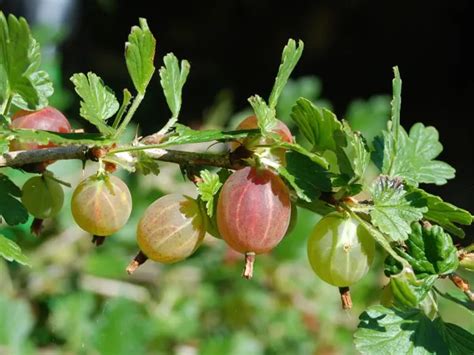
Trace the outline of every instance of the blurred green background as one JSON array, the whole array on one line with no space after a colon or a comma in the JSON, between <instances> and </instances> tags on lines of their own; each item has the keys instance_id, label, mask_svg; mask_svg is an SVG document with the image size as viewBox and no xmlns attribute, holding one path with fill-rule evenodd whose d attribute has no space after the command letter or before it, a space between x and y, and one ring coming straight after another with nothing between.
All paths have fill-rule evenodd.
<instances>
[{"instance_id":1,"label":"blurred green background","mask_svg":"<svg viewBox=\"0 0 474 355\"><path fill-rule=\"evenodd\" d=\"M16 241L30 258L31 269L0 260L0 354L210 354L355 354L351 336L358 323L358 316L366 307L379 301L380 291L386 281L382 272L383 252L379 252L370 273L352 289L354 308L350 311L341 310L338 289L319 280L312 272L306 258L306 240L319 217L300 208L296 227L271 254L257 257L255 275L251 281L241 279L243 257L230 251L221 240L206 235L205 242L190 259L172 266L146 262L132 277L125 274L125 267L136 253L135 226L146 207L158 197L169 192L179 192L195 196L194 186L183 178L176 165L162 163L160 176L131 175L121 171L116 173L126 181L133 195L133 213L125 228L97 248L92 244L89 236L74 224L69 207L71 189L66 189L66 206L58 217L45 223L43 237L35 238L29 232L29 223L15 228L0 227L0 232ZM43 65L55 81L55 94L51 103L69 113L75 128L90 128L78 119L78 102L67 80L72 72L94 70L117 92L127 84L125 67L119 54L131 25L135 24L138 16L147 16L158 39L158 58L169 50L181 57L183 52L192 64L188 87L185 91L183 121L197 128L233 128L248 111L244 98L255 93L266 95L276 72L281 49L289 36L300 37L307 43L309 58L321 64L314 53L318 45L329 51L338 33L331 32L344 17L337 7L321 0L308 15L295 14L290 23L296 23L299 17L306 19L305 24L287 31L288 23L268 37L270 47L250 41L249 15L256 25L265 10L271 8L270 2L237 2L242 9L253 9L254 13L238 12L234 15L242 20L243 33L234 27L234 38L239 39L229 59L228 45L222 45L220 57L212 51L185 51L185 44L205 30L217 32L219 28L203 26L203 16L189 23L183 22L190 14L171 14L167 20L157 21L143 4L127 7L118 1L50 1L40 3L70 6L64 21L48 25L22 1L0 1L6 9L23 11L39 21L32 29L43 46ZM405 78L403 62L370 59L385 71L384 86L377 85L373 78L359 84L364 89L349 96L343 82L364 79L368 73L359 73L352 80L347 72L337 74L336 68L346 64L339 62L320 79L321 69L304 56L302 62L303 68L287 86L278 107L278 116L292 128L289 113L294 101L303 95L320 105L334 109L340 117L344 117L370 141L384 127L389 115L389 97L377 93L390 94L391 65L400 64L403 78L408 82L408 94L402 95L410 113L425 112L413 103L419 93L410 89L418 84L416 72ZM461 180L451 181L452 189L436 190L444 198L465 208L473 206L463 186L472 192L472 167L461 165L472 160L472 149L461 157L453 145L457 134L443 131L441 137L449 136L450 163L461 170ZM143 106L135 117L142 133L151 133L163 123L167 114L156 78ZM75 186L83 177L92 174L97 167L90 162L83 171L80 162L56 162L51 168L57 176ZM459 306L440 300L441 313L444 319L474 331L474 323ZM232 10L222 4L206 11L202 3L198 15L207 14L222 26L226 18L218 15ZM438 116L419 115L405 120L406 127L415 120L436 125ZM31 175L7 169L7 173L20 187ZM261 50L263 58L271 57L271 65L251 63ZM426 82L420 93L428 115L435 111L425 100ZM362 46L360 53L352 49L346 57L348 63L354 55L371 56ZM352 6L355 12L361 12L369 5L355 1ZM437 281L440 290L454 289L448 281ZM72 45L82 45L84 59L72 50ZM371 31L378 31L384 19L379 17L373 28L365 24ZM97 30L101 20L117 25ZM128 140L140 129L136 125L128 130ZM303 8L297 1L292 8L297 12ZM99 48L100 39L109 40L107 45ZM159 49L163 32L165 49ZM354 91L358 82L347 82ZM55 19L48 11L44 18ZM213 150L225 149L218 144ZM74 52L77 58L66 58ZM345 53L341 47L335 54ZM276 18L283 16L279 9Z\"/></svg>"}]
</instances>

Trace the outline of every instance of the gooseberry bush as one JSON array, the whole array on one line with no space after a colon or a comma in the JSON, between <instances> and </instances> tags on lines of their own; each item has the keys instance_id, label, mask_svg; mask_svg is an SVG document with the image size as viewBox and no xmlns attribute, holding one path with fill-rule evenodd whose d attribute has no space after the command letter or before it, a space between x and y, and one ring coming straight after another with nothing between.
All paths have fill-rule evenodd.
<instances>
[{"instance_id":1,"label":"gooseberry bush","mask_svg":"<svg viewBox=\"0 0 474 355\"><path fill-rule=\"evenodd\" d=\"M401 80L398 68L394 68L393 93L391 116L386 129L371 142L329 110L301 96L294 102L290 115L298 130L297 135L276 117L276 108L283 90L303 51L303 42L290 39L284 48L274 85L267 101L257 94L248 99L253 112L233 130L196 130L179 123L183 88L190 70L190 64L171 53L165 55L159 73L161 86L172 116L159 131L124 143L124 133L145 97L146 90L155 72L155 39L144 18L132 28L125 46L125 61L134 90L123 89L122 103L96 73L74 73L71 80L80 99L80 116L97 129L92 132L74 131L65 116L47 103L54 90L48 74L40 69L39 45L33 37L25 19L0 13L0 219L9 226L27 223L29 213L35 218L31 231L41 235L41 221L55 216L63 206L66 183L47 169L57 160L78 159L95 167L95 173L76 185L70 202L73 218L98 247L126 224L133 209L131 194L126 184L112 173L119 168L135 174L160 174L159 161L179 164L184 174L196 187L195 197L175 193L160 197L145 210L136 227L137 256L124 269L131 274L148 259L161 263L174 263L188 258L199 248L205 238L216 238L245 257L244 278L252 278L256 255L271 252L286 236L291 224L297 223L296 208L303 208L322 217L307 238L308 265L318 277L339 290L343 308L350 310L352 303L349 287L361 280L369 270L376 252L383 256L386 285L380 291L380 305L373 305L360 315L360 324L354 336L356 348L362 353L468 354L474 352L474 336L456 324L444 322L438 311L437 298L443 297L465 307L468 314L473 308L473 295L467 282L456 272L460 268L471 272L474 247L461 227L472 224L472 214L422 189L421 184L445 184L456 175L453 167L436 159L442 150L436 129L416 122L408 131L400 124ZM0 255L8 261L29 265L28 257L21 250L22 241L0 236ZM18 169L33 175L21 188L2 170ZM459 292L442 293L435 284L450 279ZM221 153L202 152L202 144L213 145L221 145ZM194 150L176 149L183 145L201 147Z\"/></svg>"}]
</instances>

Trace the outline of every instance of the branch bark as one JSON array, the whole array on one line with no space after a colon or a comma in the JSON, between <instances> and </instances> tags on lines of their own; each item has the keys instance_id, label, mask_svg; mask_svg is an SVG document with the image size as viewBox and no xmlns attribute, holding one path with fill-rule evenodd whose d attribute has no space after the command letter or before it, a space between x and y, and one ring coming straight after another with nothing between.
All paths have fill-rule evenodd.
<instances>
[{"instance_id":1,"label":"branch bark","mask_svg":"<svg viewBox=\"0 0 474 355\"><path fill-rule=\"evenodd\" d=\"M76 159L81 160L90 160L94 156L89 153L92 148L85 145L74 145L70 146L58 147L34 150L9 152L0 156L0 167L20 167L25 165L49 161ZM164 149L160 149L158 154L156 150L150 149L149 151L143 150L147 154L155 160L188 165L197 165L221 167L232 169L236 169L243 166L241 162L232 160L230 153L219 154L211 153L202 153Z\"/></svg>"}]
</instances>

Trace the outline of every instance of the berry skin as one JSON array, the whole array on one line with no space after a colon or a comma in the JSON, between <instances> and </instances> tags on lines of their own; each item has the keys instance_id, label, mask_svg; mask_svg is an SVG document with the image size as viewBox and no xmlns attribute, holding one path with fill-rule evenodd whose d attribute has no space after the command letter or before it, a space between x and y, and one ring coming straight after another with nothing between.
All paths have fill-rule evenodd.
<instances>
[{"instance_id":1,"label":"berry skin","mask_svg":"<svg viewBox=\"0 0 474 355\"><path fill-rule=\"evenodd\" d=\"M15 113L12 117L11 127L15 129L29 129L42 130L63 133L67 133L71 132L71 127L66 117L58 110L52 107L46 107L37 111L31 111L21 110ZM30 150L50 147L54 147L54 144L42 145L35 143L29 143L14 141L12 141L10 145L10 150Z\"/></svg>"},{"instance_id":2,"label":"berry skin","mask_svg":"<svg viewBox=\"0 0 474 355\"><path fill-rule=\"evenodd\" d=\"M71 201L71 210L75 221L82 229L96 236L108 236L120 230L127 222L131 213L132 207L132 202L131 195L127 186L121 179L112 175L92 175L80 183L74 191Z\"/></svg>"},{"instance_id":3,"label":"berry skin","mask_svg":"<svg viewBox=\"0 0 474 355\"><path fill-rule=\"evenodd\" d=\"M291 143L293 139L291 132L284 122L277 120L277 123L271 132L277 133L281 137L283 141ZM236 128L236 130L247 130L254 129L258 128L258 121L256 115L252 115L245 118ZM238 140L234 142L230 142L229 145L230 150L233 151L242 145L250 148L253 142L253 138L247 138L242 140ZM264 140L260 140L257 144L268 144L271 142L265 142Z\"/></svg>"},{"instance_id":4,"label":"berry skin","mask_svg":"<svg viewBox=\"0 0 474 355\"><path fill-rule=\"evenodd\" d=\"M26 181L22 188L22 195L21 199L23 204L30 214L39 219L44 219L54 217L62 208L64 200L64 193L61 185L46 174L39 176L35 176Z\"/></svg>"},{"instance_id":5,"label":"berry skin","mask_svg":"<svg viewBox=\"0 0 474 355\"><path fill-rule=\"evenodd\" d=\"M334 212L322 218L316 225L308 241L307 249L309 261L314 271L321 279L334 286L343 287L349 286L357 282L367 273L372 262L375 251L375 242L369 233L354 219L340 213Z\"/></svg>"},{"instance_id":6,"label":"berry skin","mask_svg":"<svg viewBox=\"0 0 474 355\"><path fill-rule=\"evenodd\" d=\"M279 176L268 170L258 170L253 167L246 167L233 173L224 184L220 193L217 209L217 221L218 229L223 238L233 249L242 253L252 253L259 254L268 252L276 246L284 236L289 226L291 211L289 191Z\"/></svg>"},{"instance_id":7,"label":"berry skin","mask_svg":"<svg viewBox=\"0 0 474 355\"><path fill-rule=\"evenodd\" d=\"M148 258L155 261L163 263L173 263L184 259L191 255L199 247L202 242L206 232L206 225L197 201L189 197L178 194L169 194L158 199L148 207L137 226L137 242L142 253Z\"/></svg>"}]
</instances>

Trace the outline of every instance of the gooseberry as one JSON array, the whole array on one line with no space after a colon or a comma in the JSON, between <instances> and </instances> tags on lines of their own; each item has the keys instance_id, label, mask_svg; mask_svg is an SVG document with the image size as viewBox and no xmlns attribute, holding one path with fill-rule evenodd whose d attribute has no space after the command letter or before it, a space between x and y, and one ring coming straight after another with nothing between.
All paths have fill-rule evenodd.
<instances>
[{"instance_id":1,"label":"gooseberry","mask_svg":"<svg viewBox=\"0 0 474 355\"><path fill-rule=\"evenodd\" d=\"M97 174L91 176L80 182L74 191L71 201L71 210L75 221L82 229L100 238L92 239L99 244L103 241L103 237L111 235L121 229L127 222L131 213L132 207L132 202L131 195L127 186L122 180L117 177L112 175Z\"/></svg>"},{"instance_id":2,"label":"gooseberry","mask_svg":"<svg viewBox=\"0 0 474 355\"><path fill-rule=\"evenodd\" d=\"M375 251L375 243L372 237L362 225L356 220L347 215L337 212L333 212L323 217L316 225L308 241L307 249L309 261L314 271L321 279L334 286L343 287L349 286L357 282L367 273L372 262Z\"/></svg>"},{"instance_id":3,"label":"gooseberry","mask_svg":"<svg viewBox=\"0 0 474 355\"><path fill-rule=\"evenodd\" d=\"M291 206L289 190L280 177L269 170L252 167L246 167L234 172L225 182L219 195L217 210L217 223L220 234L230 247L239 252L246 254L246 268L243 276L249 279L252 275L253 260L255 255L268 252L276 246L285 235L289 225L291 212Z\"/></svg>"},{"instance_id":4,"label":"gooseberry","mask_svg":"<svg viewBox=\"0 0 474 355\"><path fill-rule=\"evenodd\" d=\"M21 199L23 204L30 214L39 219L44 219L54 217L62 208L64 200L64 193L61 185L48 174L44 174L40 176L35 176L26 181L22 188L22 195Z\"/></svg>"},{"instance_id":5,"label":"gooseberry","mask_svg":"<svg viewBox=\"0 0 474 355\"><path fill-rule=\"evenodd\" d=\"M137 242L141 252L137 256L127 269L127 273L132 273L136 268L148 258L154 261L168 264L180 261L190 256L199 247L203 240L206 232L206 224L199 205L197 201L190 197L179 194L169 194L158 199L149 206L139 221L137 228Z\"/></svg>"},{"instance_id":6,"label":"gooseberry","mask_svg":"<svg viewBox=\"0 0 474 355\"><path fill-rule=\"evenodd\" d=\"M61 186L53 177L51 173L46 172L40 176L35 176L26 181L22 188L22 194L21 199L24 206L35 218L31 226L31 232L39 236L41 229L43 220L47 218L53 217L59 213L63 205L64 199L64 193Z\"/></svg>"},{"instance_id":7,"label":"gooseberry","mask_svg":"<svg viewBox=\"0 0 474 355\"><path fill-rule=\"evenodd\" d=\"M71 132L71 127L66 117L58 110L49 106L37 111L31 111L21 110L15 113L12 117L11 127L13 128L42 130L63 133L67 133ZM10 145L10 150L31 150L49 147L53 147L53 144L44 145L40 145L36 143L30 143L20 142L13 140Z\"/></svg>"},{"instance_id":8,"label":"gooseberry","mask_svg":"<svg viewBox=\"0 0 474 355\"><path fill-rule=\"evenodd\" d=\"M277 122L275 126L272 131L280 136L282 140L289 143L293 142L293 138L291 132L287 126L282 121L277 119ZM258 128L258 120L255 114L247 117L242 121L239 124L236 128L236 130L247 130L254 129ZM233 151L242 145L249 146L253 140L250 138L246 138L246 139L234 141L229 143L229 146L232 152ZM263 140L258 143L263 144L268 144L272 142L266 142Z\"/></svg>"},{"instance_id":9,"label":"gooseberry","mask_svg":"<svg viewBox=\"0 0 474 355\"><path fill-rule=\"evenodd\" d=\"M239 158L247 158L249 153L255 153L261 157L265 157L281 165L285 166L286 164L285 153L286 155L286 149L277 147L271 148L266 146L273 144L274 140L270 138L261 137L261 136L259 137L250 137L240 140L229 142L230 151ZM290 143L293 142L293 138L289 129L282 121L277 120L276 124L272 130L272 132L277 134L281 137L282 141ZM258 128L258 119L254 114L246 118L237 126L236 130L245 130Z\"/></svg>"}]
</instances>

